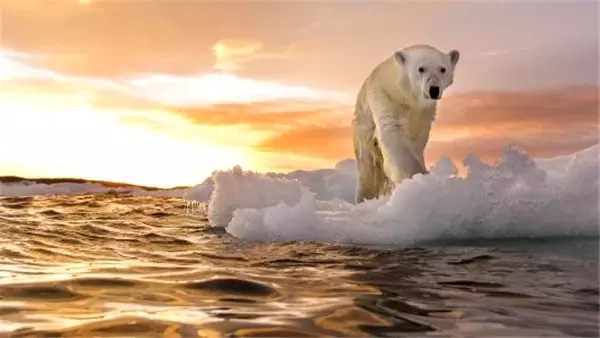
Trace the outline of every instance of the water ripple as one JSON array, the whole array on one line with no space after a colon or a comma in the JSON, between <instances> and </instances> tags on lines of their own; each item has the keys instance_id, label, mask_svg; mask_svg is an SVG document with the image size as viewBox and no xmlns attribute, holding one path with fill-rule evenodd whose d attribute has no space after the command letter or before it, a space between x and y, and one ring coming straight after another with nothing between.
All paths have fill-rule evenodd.
<instances>
[{"instance_id":1,"label":"water ripple","mask_svg":"<svg viewBox=\"0 0 600 338\"><path fill-rule=\"evenodd\" d=\"M438 247L433 246L397 250L393 248L371 248L312 242L265 244L247 243L231 237L222 229L210 227L202 216L187 214L181 200L172 198L82 194L70 196L13 197L0 199L0 325L0 336L16 337L69 336L201 337L240 336L423 336L427 335L598 336L598 261L585 258L599 249L596 241L552 244L534 250L526 245L499 243ZM555 255L553 245L567 246L570 257ZM579 258L574 248L585 250Z\"/></svg>"}]
</instances>

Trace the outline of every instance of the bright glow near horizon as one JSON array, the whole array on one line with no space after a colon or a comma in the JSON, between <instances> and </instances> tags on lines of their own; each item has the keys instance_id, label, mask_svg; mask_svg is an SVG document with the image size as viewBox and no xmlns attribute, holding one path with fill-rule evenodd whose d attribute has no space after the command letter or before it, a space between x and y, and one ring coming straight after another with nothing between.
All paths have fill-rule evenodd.
<instances>
[{"instance_id":1,"label":"bright glow near horizon","mask_svg":"<svg viewBox=\"0 0 600 338\"><path fill-rule=\"evenodd\" d=\"M164 135L153 133L143 128L123 125L109 115L95 108L86 102L85 95L75 95L71 98L65 97L56 98L48 95L26 96L7 96L0 94L0 111L20 113L4 114L3 121L12 128L4 128L0 134L0 144L7 145L0 148L0 158L19 174L31 177L82 177L90 179L99 179L165 187L190 184L201 181L217 168L229 168L237 164L245 162L244 156L234 149L207 144L180 141Z\"/></svg>"},{"instance_id":2,"label":"bright glow near horizon","mask_svg":"<svg viewBox=\"0 0 600 338\"><path fill-rule=\"evenodd\" d=\"M246 147L223 146L218 143L234 143L233 139L243 140L244 136L230 127L228 132L200 126L191 130L188 121L163 111L146 108L102 108L94 105L94 90L110 87L121 91L123 95L141 98L171 106L206 105L225 103L247 103L292 98L304 100L319 99L339 99L343 96L298 86L287 86L272 82L264 82L240 78L234 75L214 74L188 78L160 75L152 75L132 80L112 83L98 79L71 77L27 64L23 54L4 52L0 70L0 82L6 89L0 93L0 110L4 127L0 133L0 175L17 175L29 177L73 177L126 182L143 185L166 187L199 183L217 169L227 169L237 165L261 168L261 161L253 156L253 151ZM11 80L49 80L71 83L76 88L66 93L56 92L50 87L45 91L11 89ZM118 117L143 117L173 128L172 134L157 132L140 124L125 123ZM252 135L244 137L252 139Z\"/></svg>"}]
</instances>

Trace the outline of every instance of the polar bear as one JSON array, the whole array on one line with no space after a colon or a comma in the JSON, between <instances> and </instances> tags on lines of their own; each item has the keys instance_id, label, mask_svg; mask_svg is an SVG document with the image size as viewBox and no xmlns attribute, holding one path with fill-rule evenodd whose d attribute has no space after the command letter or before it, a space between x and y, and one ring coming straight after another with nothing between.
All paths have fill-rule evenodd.
<instances>
[{"instance_id":1,"label":"polar bear","mask_svg":"<svg viewBox=\"0 0 600 338\"><path fill-rule=\"evenodd\" d=\"M429 45L414 45L397 51L376 66L364 81L358 93L352 123L353 142L358 174L354 202L358 203L390 193L401 181L418 173L425 174L424 151L429 138L431 124L435 117L437 101L441 99L444 92L454 81L454 71L460 55L456 49L445 53Z\"/></svg>"}]
</instances>

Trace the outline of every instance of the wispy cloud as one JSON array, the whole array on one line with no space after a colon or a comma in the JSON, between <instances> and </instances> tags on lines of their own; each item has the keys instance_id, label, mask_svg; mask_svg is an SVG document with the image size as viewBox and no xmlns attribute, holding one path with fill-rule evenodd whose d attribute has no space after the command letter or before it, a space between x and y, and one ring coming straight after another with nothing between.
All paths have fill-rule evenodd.
<instances>
[{"instance_id":1,"label":"wispy cloud","mask_svg":"<svg viewBox=\"0 0 600 338\"><path fill-rule=\"evenodd\" d=\"M294 99L324 101L322 100L346 101L352 97L344 93L321 90L300 85L282 84L275 81L256 80L244 78L231 74L194 74L187 76L179 76L168 74L143 74L132 77L108 78L74 76L36 66L33 61L43 59L43 56L32 55L10 50L1 50L0 81L6 82L10 81L14 85L24 85L42 87L48 91L70 88L79 90L100 91L119 91L121 95L162 105L185 107L229 103L248 103L253 102Z\"/></svg>"},{"instance_id":2,"label":"wispy cloud","mask_svg":"<svg viewBox=\"0 0 600 338\"><path fill-rule=\"evenodd\" d=\"M254 40L246 39L228 39L219 41L212 48L216 61L215 65L213 67L220 70L231 71L239 69L241 67L241 63L246 62L256 57L256 53L263 47L263 43Z\"/></svg>"},{"instance_id":3,"label":"wispy cloud","mask_svg":"<svg viewBox=\"0 0 600 338\"><path fill-rule=\"evenodd\" d=\"M230 74L199 74L195 76L181 77L169 75L155 75L145 76L127 81L134 86L139 94L163 104L177 106L188 106L224 103L246 103L262 101L289 99L321 100L328 99L344 101L348 99L347 94L320 90L303 86L281 84L274 81L262 81L243 78Z\"/></svg>"},{"instance_id":4,"label":"wispy cloud","mask_svg":"<svg viewBox=\"0 0 600 338\"><path fill-rule=\"evenodd\" d=\"M45 86L46 90L50 90L64 88L68 86L79 89L94 89L101 90L111 88L115 90L120 90L127 91L126 87L121 84L117 81L113 81L101 78L74 76L51 70L38 65L51 56L30 54L8 49L0 49L0 82L4 82L5 85L12 84L20 84L26 82L33 86L36 83L43 83L48 84L52 83L55 87L49 86Z\"/></svg>"},{"instance_id":5,"label":"wispy cloud","mask_svg":"<svg viewBox=\"0 0 600 338\"><path fill-rule=\"evenodd\" d=\"M243 64L254 60L265 59L275 59L292 58L296 56L294 53L296 45L292 45L287 49L280 52L273 52L263 51L264 44L260 41L249 39L225 39L217 42L212 48L216 61L213 68L224 71L234 71L241 68Z\"/></svg>"},{"instance_id":6,"label":"wispy cloud","mask_svg":"<svg viewBox=\"0 0 600 338\"><path fill-rule=\"evenodd\" d=\"M511 52L508 50L496 49L498 50L491 50L483 52L481 55L488 56L497 56L501 55L508 54Z\"/></svg>"},{"instance_id":7,"label":"wispy cloud","mask_svg":"<svg viewBox=\"0 0 600 338\"><path fill-rule=\"evenodd\" d=\"M347 123L339 123L338 126L316 127L305 126L292 129L278 134L265 140L256 146L256 150L286 154L298 154L319 159L326 159L335 162L343 158L352 157L352 137L351 130Z\"/></svg>"},{"instance_id":8,"label":"wispy cloud","mask_svg":"<svg viewBox=\"0 0 600 338\"><path fill-rule=\"evenodd\" d=\"M311 104L305 102L283 101L272 101L268 102L261 102L249 104L223 104L204 107L182 109L172 108L170 111L178 115L183 116L189 119L191 123L198 124L219 126L224 125L239 126L244 125L259 129L276 130L280 128L287 129L297 127L319 126L325 123L334 123L333 119L340 118L340 114L346 115L347 111L341 110L339 105L334 107L325 103L316 102Z\"/></svg>"}]
</instances>

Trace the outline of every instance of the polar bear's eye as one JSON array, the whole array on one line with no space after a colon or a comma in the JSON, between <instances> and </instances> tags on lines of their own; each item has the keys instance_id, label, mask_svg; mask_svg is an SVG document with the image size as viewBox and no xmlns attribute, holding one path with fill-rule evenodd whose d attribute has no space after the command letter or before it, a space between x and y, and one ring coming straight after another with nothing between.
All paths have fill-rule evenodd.
<instances>
[{"instance_id":1,"label":"polar bear's eye","mask_svg":"<svg viewBox=\"0 0 600 338\"><path fill-rule=\"evenodd\" d=\"M425 68L423 67L419 67L418 70L419 73L423 73L425 70Z\"/></svg>"},{"instance_id":2,"label":"polar bear's eye","mask_svg":"<svg viewBox=\"0 0 600 338\"><path fill-rule=\"evenodd\" d=\"M440 70L440 71L443 75L446 71L446 68L444 67L443 66Z\"/></svg>"}]
</instances>

